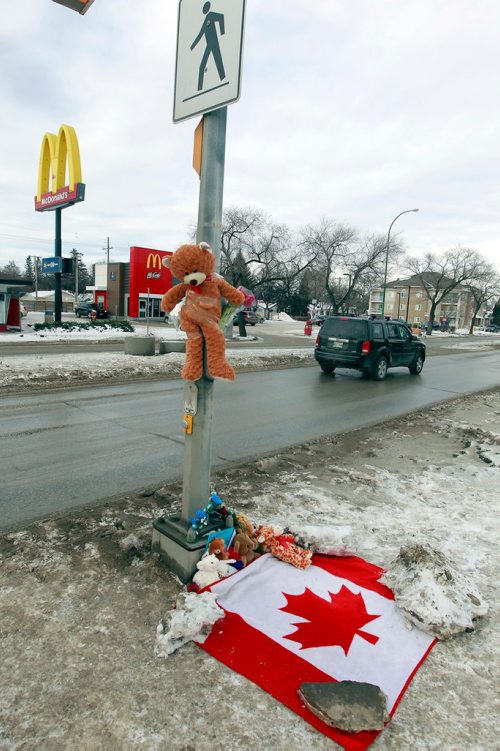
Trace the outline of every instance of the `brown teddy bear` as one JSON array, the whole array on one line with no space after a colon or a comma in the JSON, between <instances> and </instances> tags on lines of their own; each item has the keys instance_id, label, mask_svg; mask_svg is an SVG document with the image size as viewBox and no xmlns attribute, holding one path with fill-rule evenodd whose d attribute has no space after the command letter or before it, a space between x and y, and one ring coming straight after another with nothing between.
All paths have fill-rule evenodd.
<instances>
[{"instance_id":1,"label":"brown teddy bear","mask_svg":"<svg viewBox=\"0 0 500 751\"><path fill-rule=\"evenodd\" d=\"M257 541L253 540L247 533L242 530L238 530L235 535L231 547L245 566L252 562L259 554L255 552L258 545Z\"/></svg>"},{"instance_id":2,"label":"brown teddy bear","mask_svg":"<svg viewBox=\"0 0 500 751\"><path fill-rule=\"evenodd\" d=\"M238 556L245 566L252 562L260 554L256 552L259 545L256 537L254 525L243 513L235 513L235 523L236 533L232 543L231 548Z\"/></svg>"},{"instance_id":3,"label":"brown teddy bear","mask_svg":"<svg viewBox=\"0 0 500 751\"><path fill-rule=\"evenodd\" d=\"M221 538L215 538L210 541L208 548L208 553L216 556L220 560L225 560L229 559L229 555L226 548L224 540Z\"/></svg>"},{"instance_id":4,"label":"brown teddy bear","mask_svg":"<svg viewBox=\"0 0 500 751\"><path fill-rule=\"evenodd\" d=\"M181 300L186 299L180 313L180 328L187 333L186 360L182 373L182 378L189 381L196 381L203 376L203 338L206 346L207 369L210 376L231 380L235 379L235 373L225 356L225 337L218 324L221 316L221 297L236 305L243 305L245 295L214 272L215 259L207 243L181 245L171 256L164 258L163 262L181 282L170 289L162 298L161 309L168 314Z\"/></svg>"}]
</instances>

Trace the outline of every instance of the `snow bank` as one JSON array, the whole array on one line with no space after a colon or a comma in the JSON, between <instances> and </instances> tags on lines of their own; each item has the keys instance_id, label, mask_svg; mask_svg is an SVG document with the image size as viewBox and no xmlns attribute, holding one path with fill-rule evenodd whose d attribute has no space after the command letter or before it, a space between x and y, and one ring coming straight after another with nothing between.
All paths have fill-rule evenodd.
<instances>
[{"instance_id":1,"label":"snow bank","mask_svg":"<svg viewBox=\"0 0 500 751\"><path fill-rule=\"evenodd\" d=\"M156 642L154 650L155 655L159 657L166 657L191 640L203 643L209 635L213 625L224 616L224 611L217 605L215 595L210 592L205 592L200 594L185 592L181 592L176 601L175 609L169 612L163 620L157 625Z\"/></svg>"},{"instance_id":2,"label":"snow bank","mask_svg":"<svg viewBox=\"0 0 500 751\"><path fill-rule=\"evenodd\" d=\"M381 579L395 593L396 603L410 621L422 630L441 639L446 639L460 633L474 631L476 619L488 613L488 607L475 587L444 555L427 544L411 544L401 548L399 555Z\"/></svg>"},{"instance_id":3,"label":"snow bank","mask_svg":"<svg viewBox=\"0 0 500 751\"><path fill-rule=\"evenodd\" d=\"M294 536L297 543L309 549L311 549L316 553L335 556L347 556L355 554L356 550L353 538L352 528L349 526L313 526L303 525L296 528L293 524L290 531Z\"/></svg>"},{"instance_id":4,"label":"snow bank","mask_svg":"<svg viewBox=\"0 0 500 751\"><path fill-rule=\"evenodd\" d=\"M129 379L136 377L162 376L167 377L179 377L185 360L184 353L172 353L154 356L137 356L113 352L84 352L80 353L24 355L11 357L0 357L0 387L11 388L34 387L44 385L66 385ZM312 350L302 349L259 349L247 351L226 350L227 358L236 370L314 363Z\"/></svg>"}]
</instances>

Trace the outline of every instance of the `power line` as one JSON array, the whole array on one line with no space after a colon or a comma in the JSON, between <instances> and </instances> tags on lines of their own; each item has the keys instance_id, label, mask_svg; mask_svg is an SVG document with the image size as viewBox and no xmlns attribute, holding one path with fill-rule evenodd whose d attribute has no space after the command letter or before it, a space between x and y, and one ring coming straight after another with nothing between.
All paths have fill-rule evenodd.
<instances>
[{"instance_id":1,"label":"power line","mask_svg":"<svg viewBox=\"0 0 500 751\"><path fill-rule=\"evenodd\" d=\"M23 241L24 242L46 244L53 245L53 238L34 237L26 235L19 235L3 233L0 233L0 238ZM100 245L100 241L82 241L78 240L77 244L80 246L93 247L97 249ZM113 246L113 249L128 251L131 245L126 246Z\"/></svg>"}]
</instances>

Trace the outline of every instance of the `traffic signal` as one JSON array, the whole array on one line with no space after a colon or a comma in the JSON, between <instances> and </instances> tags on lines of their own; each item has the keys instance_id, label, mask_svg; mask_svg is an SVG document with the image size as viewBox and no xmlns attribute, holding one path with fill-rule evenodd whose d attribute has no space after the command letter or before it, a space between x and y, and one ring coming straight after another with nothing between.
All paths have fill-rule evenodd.
<instances>
[{"instance_id":1,"label":"traffic signal","mask_svg":"<svg viewBox=\"0 0 500 751\"><path fill-rule=\"evenodd\" d=\"M52 0L55 2L64 6L81 14L85 14L95 0Z\"/></svg>"},{"instance_id":2,"label":"traffic signal","mask_svg":"<svg viewBox=\"0 0 500 751\"><path fill-rule=\"evenodd\" d=\"M63 256L62 261L62 273L65 274L73 274L74 272L74 259L72 258L64 258Z\"/></svg>"}]
</instances>

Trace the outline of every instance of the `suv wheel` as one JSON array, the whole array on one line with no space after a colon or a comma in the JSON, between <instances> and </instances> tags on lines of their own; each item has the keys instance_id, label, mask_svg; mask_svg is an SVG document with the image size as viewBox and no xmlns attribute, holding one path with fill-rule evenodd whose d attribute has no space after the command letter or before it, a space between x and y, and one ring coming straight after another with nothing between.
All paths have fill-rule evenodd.
<instances>
[{"instance_id":1,"label":"suv wheel","mask_svg":"<svg viewBox=\"0 0 500 751\"><path fill-rule=\"evenodd\" d=\"M335 364L327 363L320 363L320 366L323 372L327 374L332 374L335 370L336 366Z\"/></svg>"},{"instance_id":2,"label":"suv wheel","mask_svg":"<svg viewBox=\"0 0 500 751\"><path fill-rule=\"evenodd\" d=\"M419 375L422 371L424 363L424 358L422 353L418 353L413 363L409 367L410 374Z\"/></svg>"},{"instance_id":3,"label":"suv wheel","mask_svg":"<svg viewBox=\"0 0 500 751\"><path fill-rule=\"evenodd\" d=\"M382 381L385 377L387 373L388 366L388 362L386 356L380 355L376 360L373 367L372 374L372 379L378 381Z\"/></svg>"}]
</instances>

